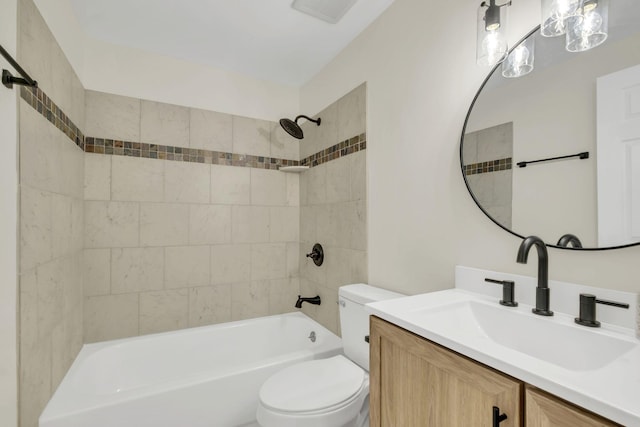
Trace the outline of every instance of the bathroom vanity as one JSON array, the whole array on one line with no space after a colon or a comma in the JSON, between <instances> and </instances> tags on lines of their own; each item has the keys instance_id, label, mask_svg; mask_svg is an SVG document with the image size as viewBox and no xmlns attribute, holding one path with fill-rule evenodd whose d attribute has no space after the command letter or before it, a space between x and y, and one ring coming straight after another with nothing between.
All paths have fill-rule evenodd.
<instances>
[{"instance_id":1,"label":"bathroom vanity","mask_svg":"<svg viewBox=\"0 0 640 427\"><path fill-rule=\"evenodd\" d=\"M550 280L552 316L535 315L536 278L457 266L455 288L366 305L371 317L370 343L371 407L371 425L376 427L399 426L528 426L623 426L640 427L640 340L637 336L638 294L596 288ZM629 308L598 307L597 317L601 323L601 327L587 327L576 323L582 294L597 293L599 298L622 302ZM492 283L486 283L485 278L513 282L517 306L501 305L502 288Z\"/></svg>"},{"instance_id":2,"label":"bathroom vanity","mask_svg":"<svg viewBox=\"0 0 640 427\"><path fill-rule=\"evenodd\" d=\"M372 427L407 426L455 426L502 427L523 426L534 427L555 426L578 426L587 427L619 425L498 371L459 354L372 315L370 340L371 350L371 396L370 417ZM504 414L506 419L499 421Z\"/></svg>"}]
</instances>

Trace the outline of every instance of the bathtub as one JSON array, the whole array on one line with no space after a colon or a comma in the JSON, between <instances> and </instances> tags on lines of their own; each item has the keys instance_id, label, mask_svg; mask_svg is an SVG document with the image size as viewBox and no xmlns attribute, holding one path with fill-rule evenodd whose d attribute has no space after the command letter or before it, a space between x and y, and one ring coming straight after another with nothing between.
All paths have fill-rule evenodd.
<instances>
[{"instance_id":1,"label":"bathtub","mask_svg":"<svg viewBox=\"0 0 640 427\"><path fill-rule=\"evenodd\" d=\"M280 315L92 344L84 345L73 364L41 415L39 427L217 427L254 425L259 388L268 377L282 368L301 361L330 357L342 353L342 342L338 337L302 313ZM314 331L315 343L309 338Z\"/></svg>"}]
</instances>

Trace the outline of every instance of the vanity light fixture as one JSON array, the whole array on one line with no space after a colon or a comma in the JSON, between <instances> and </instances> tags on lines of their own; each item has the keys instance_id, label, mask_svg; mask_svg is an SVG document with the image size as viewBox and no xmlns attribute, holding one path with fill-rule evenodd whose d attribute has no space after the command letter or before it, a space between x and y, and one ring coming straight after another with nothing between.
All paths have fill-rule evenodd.
<instances>
[{"instance_id":1,"label":"vanity light fixture","mask_svg":"<svg viewBox=\"0 0 640 427\"><path fill-rule=\"evenodd\" d=\"M570 52L580 52L588 50L600 45L608 38L608 0L581 0L579 15L567 19L566 50Z\"/></svg>"},{"instance_id":2,"label":"vanity light fixture","mask_svg":"<svg viewBox=\"0 0 640 427\"><path fill-rule=\"evenodd\" d=\"M507 54L508 50L506 35L507 25L507 6L511 5L510 1L501 5L497 5L495 0L486 0L481 3L478 9L477 22L477 64L492 66L504 60Z\"/></svg>"},{"instance_id":3,"label":"vanity light fixture","mask_svg":"<svg viewBox=\"0 0 640 427\"><path fill-rule=\"evenodd\" d=\"M546 37L554 37L566 34L566 26L568 18L578 16L582 0L542 0L541 10L542 10L541 34Z\"/></svg>"},{"instance_id":4,"label":"vanity light fixture","mask_svg":"<svg viewBox=\"0 0 640 427\"><path fill-rule=\"evenodd\" d=\"M502 76L506 78L514 78L521 77L531 72L534 67L535 41L535 37L528 37L510 52L502 64Z\"/></svg>"},{"instance_id":5,"label":"vanity light fixture","mask_svg":"<svg viewBox=\"0 0 640 427\"><path fill-rule=\"evenodd\" d=\"M566 35L566 49L570 52L580 52L588 50L601 44L606 40L608 33L608 0L542 0L542 12L541 35L548 37Z\"/></svg>"}]
</instances>

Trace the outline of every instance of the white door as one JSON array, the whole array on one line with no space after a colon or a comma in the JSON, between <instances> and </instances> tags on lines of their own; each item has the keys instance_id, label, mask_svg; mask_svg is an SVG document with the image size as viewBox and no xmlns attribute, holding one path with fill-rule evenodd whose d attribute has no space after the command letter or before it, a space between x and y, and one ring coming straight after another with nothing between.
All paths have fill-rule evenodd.
<instances>
[{"instance_id":1,"label":"white door","mask_svg":"<svg viewBox=\"0 0 640 427\"><path fill-rule=\"evenodd\" d=\"M597 173L598 227L598 246L614 246L640 241L640 64L599 78L597 82Z\"/></svg>"}]
</instances>

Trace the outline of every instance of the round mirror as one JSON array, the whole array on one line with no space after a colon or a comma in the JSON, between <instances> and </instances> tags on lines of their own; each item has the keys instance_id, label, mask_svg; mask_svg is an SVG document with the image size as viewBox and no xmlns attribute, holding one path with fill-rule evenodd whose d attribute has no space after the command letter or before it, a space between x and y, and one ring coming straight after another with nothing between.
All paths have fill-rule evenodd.
<instances>
[{"instance_id":1,"label":"round mirror","mask_svg":"<svg viewBox=\"0 0 640 427\"><path fill-rule=\"evenodd\" d=\"M566 37L543 37L537 28L511 50L510 57L494 68L480 88L469 110L462 133L460 152L462 172L468 189L479 208L500 227L520 237L537 234L550 246L575 248L578 240L582 249L591 250L617 248L640 244L640 2L636 0L616 0L609 3L609 31L605 43L581 53L568 52ZM513 63L523 64L514 72Z\"/></svg>"}]
</instances>

